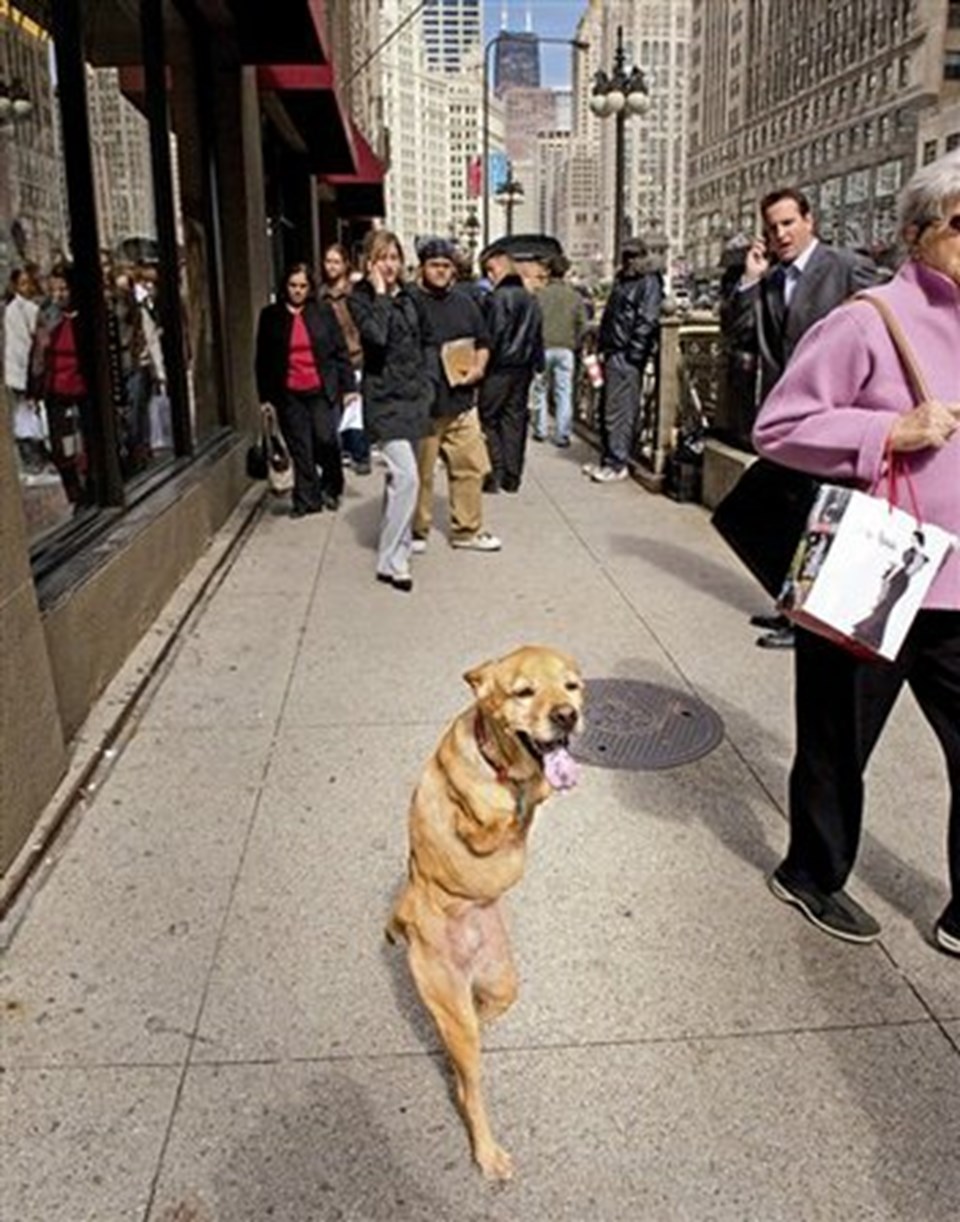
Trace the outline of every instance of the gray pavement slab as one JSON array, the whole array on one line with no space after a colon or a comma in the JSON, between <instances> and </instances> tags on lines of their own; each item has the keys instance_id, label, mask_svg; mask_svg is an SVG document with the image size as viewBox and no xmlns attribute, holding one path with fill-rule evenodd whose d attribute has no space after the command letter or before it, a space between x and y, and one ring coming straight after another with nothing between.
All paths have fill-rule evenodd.
<instances>
[{"instance_id":1,"label":"gray pavement slab","mask_svg":"<svg viewBox=\"0 0 960 1222\"><path fill-rule=\"evenodd\" d=\"M861 949L826 939L768 893L764 878L782 854L791 745L791 656L757 650L746 617L767 602L712 532L703 509L647 495L635 485L592 486L579 474L580 445L566 452L535 446L521 496L485 498L487 525L505 539L499 555L456 553L446 544L443 494L427 554L415 558L415 592L406 597L373 581L381 475L349 479L341 512L292 522L273 501L188 626L23 914L0 976L3 1089L13 1118L0 1152L19 1222L135 1218L157 1222L347 1219L623 1220L952 1219L960 1210L960 970L928 942L945 894L945 780L938 748L908 695L900 702L870 767L867 830L852 888L885 925L881 943ZM485 1038L485 1068L496 1131L518 1159L518 1179L505 1190L490 1189L473 1170L436 1037L413 991L401 949L385 946L382 926L405 867L407 803L420 768L449 720L470 698L462 672L525 641L551 642L577 655L588 677L634 678L692 691L723 716L727 737L711 755L674 771L635 773L588 769L575 793L551 800L536 817L526 877L506 902L522 984L518 1004Z\"/></svg>"}]
</instances>

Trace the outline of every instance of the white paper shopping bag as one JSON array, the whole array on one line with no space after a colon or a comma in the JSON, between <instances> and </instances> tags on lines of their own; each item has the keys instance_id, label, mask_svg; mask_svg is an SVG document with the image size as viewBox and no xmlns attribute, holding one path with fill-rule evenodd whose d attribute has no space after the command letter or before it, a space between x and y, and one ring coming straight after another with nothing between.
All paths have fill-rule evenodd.
<instances>
[{"instance_id":1,"label":"white paper shopping bag","mask_svg":"<svg viewBox=\"0 0 960 1222\"><path fill-rule=\"evenodd\" d=\"M862 655L894 660L936 574L956 539L951 533L927 523L883 499L843 487L822 484L778 600L781 610L794 622Z\"/></svg>"}]
</instances>

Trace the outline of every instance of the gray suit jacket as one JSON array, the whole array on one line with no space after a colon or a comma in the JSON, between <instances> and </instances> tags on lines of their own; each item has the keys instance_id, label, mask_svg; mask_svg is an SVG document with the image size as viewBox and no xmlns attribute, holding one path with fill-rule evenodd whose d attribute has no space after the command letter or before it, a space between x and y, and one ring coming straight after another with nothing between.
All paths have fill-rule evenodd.
<instances>
[{"instance_id":1,"label":"gray suit jacket","mask_svg":"<svg viewBox=\"0 0 960 1222\"><path fill-rule=\"evenodd\" d=\"M758 355L760 366L760 403L764 401L781 374L801 337L816 322L849 297L879 282L882 275L869 259L849 251L828 246L819 242L796 284L788 309L783 302L783 269L775 266L755 286L733 293L721 311L721 327L734 347Z\"/></svg>"}]
</instances>

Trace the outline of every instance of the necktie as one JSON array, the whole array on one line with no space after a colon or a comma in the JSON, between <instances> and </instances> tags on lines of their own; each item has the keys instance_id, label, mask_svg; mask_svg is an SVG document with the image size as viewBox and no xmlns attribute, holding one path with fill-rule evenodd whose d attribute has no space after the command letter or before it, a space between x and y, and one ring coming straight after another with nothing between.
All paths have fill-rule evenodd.
<instances>
[{"instance_id":1,"label":"necktie","mask_svg":"<svg viewBox=\"0 0 960 1222\"><path fill-rule=\"evenodd\" d=\"M783 287L785 304L788 308L789 306L801 273L794 263L786 266L784 273L784 283Z\"/></svg>"}]
</instances>

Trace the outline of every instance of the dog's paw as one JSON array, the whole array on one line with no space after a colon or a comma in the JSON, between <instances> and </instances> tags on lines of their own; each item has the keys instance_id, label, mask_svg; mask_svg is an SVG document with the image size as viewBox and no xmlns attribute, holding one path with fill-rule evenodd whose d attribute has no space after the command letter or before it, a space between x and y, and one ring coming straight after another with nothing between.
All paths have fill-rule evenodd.
<instances>
[{"instance_id":1,"label":"dog's paw","mask_svg":"<svg viewBox=\"0 0 960 1222\"><path fill-rule=\"evenodd\" d=\"M476 1154L476 1160L486 1178L495 1181L505 1181L511 1179L513 1175L513 1161L511 1155L496 1144L492 1144L489 1148L482 1151L478 1150Z\"/></svg>"}]
</instances>

